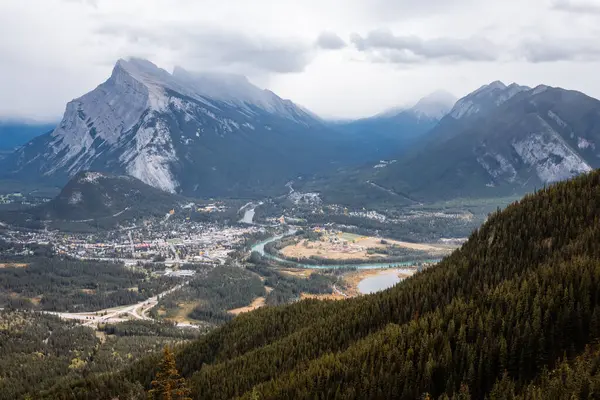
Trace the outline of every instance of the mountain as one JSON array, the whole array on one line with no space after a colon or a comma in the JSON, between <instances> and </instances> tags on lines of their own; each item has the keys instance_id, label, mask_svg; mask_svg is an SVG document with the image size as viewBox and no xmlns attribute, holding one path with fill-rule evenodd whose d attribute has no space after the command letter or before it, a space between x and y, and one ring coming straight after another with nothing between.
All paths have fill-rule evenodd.
<instances>
[{"instance_id":1,"label":"mountain","mask_svg":"<svg viewBox=\"0 0 600 400\"><path fill-rule=\"evenodd\" d=\"M457 99L451 94L443 91L437 91L419 100L414 106L406 108L395 108L368 118L336 123L333 127L347 136L351 137L358 142L362 142L363 150L373 152L373 156L369 155L366 159L374 158L379 159L384 159L406 150L416 141L433 128L452 108Z\"/></svg>"},{"instance_id":2,"label":"mountain","mask_svg":"<svg viewBox=\"0 0 600 400\"><path fill-rule=\"evenodd\" d=\"M393 192L407 194L413 198L428 200L462 197L491 197L501 195L521 194L554 182L566 179L600 167L600 130L600 101L579 92L545 86L530 88L514 84L507 86L501 82L493 82L460 99L452 109L427 136L422 142L394 164L373 171L371 176L367 179Z\"/></svg>"},{"instance_id":3,"label":"mountain","mask_svg":"<svg viewBox=\"0 0 600 400\"><path fill-rule=\"evenodd\" d=\"M39 208L36 212L48 219L73 220L79 220L112 217L122 215L153 215L164 216L171 209L177 209L189 203L185 198L161 190L148 185L137 179L130 176L118 176L89 171L79 173L69 181L57 197Z\"/></svg>"},{"instance_id":4,"label":"mountain","mask_svg":"<svg viewBox=\"0 0 600 400\"><path fill-rule=\"evenodd\" d=\"M600 247L600 224L590 222L600 220L600 173L596 171L569 181L556 184L491 215L486 223L471 235L463 246L439 263L383 292L342 301L303 300L283 307L267 307L237 317L233 321L178 349L176 353L177 366L192 390L192 399L378 399L387 398L408 399L429 398L436 399L591 398L596 391L600 332ZM142 398L141 388L148 388L159 363L160 354L139 361L133 367L111 374L91 375L84 381L63 381L35 398L99 399L121 397ZM589 364L570 364L585 359Z\"/></svg>"},{"instance_id":5,"label":"mountain","mask_svg":"<svg viewBox=\"0 0 600 400\"><path fill-rule=\"evenodd\" d=\"M54 227L60 227L64 229L76 228L80 230L81 226L107 227L114 226L121 222L135 218L144 218L153 216L163 217L172 209L179 210L188 205L191 201L181 196L164 191L148 185L134 177L126 175L119 176L104 173L85 171L77 174L67 183L57 196L50 201L39 206L25 210L11 211L0 213L0 221L15 225L37 228L45 226L49 223Z\"/></svg>"},{"instance_id":6,"label":"mountain","mask_svg":"<svg viewBox=\"0 0 600 400\"><path fill-rule=\"evenodd\" d=\"M5 121L0 121L0 151L6 151L14 149L25 144L37 136L50 132L56 127L56 124L29 122L7 120Z\"/></svg>"},{"instance_id":7,"label":"mountain","mask_svg":"<svg viewBox=\"0 0 600 400\"><path fill-rule=\"evenodd\" d=\"M452 108L455 104L457 100L455 96L448 92L440 90L432 93L421 99L411 108L407 111L415 116L415 117L427 120L439 120L449 113Z\"/></svg>"},{"instance_id":8,"label":"mountain","mask_svg":"<svg viewBox=\"0 0 600 400\"><path fill-rule=\"evenodd\" d=\"M189 72L179 67L170 73L145 60L132 59L117 61L109 79L92 91L68 103L63 119L54 131L35 139L3 161L2 167L8 177L53 180L63 183L80 171L90 170L131 175L148 184L166 191L198 196L229 195L239 196L284 191L284 184L291 178L328 167L353 156L335 137L335 133L313 114L267 90L262 90L251 84L245 77L225 74L201 74Z\"/></svg>"}]
</instances>

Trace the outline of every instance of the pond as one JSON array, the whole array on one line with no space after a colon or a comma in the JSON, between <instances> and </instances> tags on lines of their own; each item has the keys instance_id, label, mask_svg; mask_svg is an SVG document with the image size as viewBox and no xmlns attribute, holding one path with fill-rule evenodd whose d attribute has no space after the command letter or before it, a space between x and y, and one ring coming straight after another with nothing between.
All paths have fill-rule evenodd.
<instances>
[{"instance_id":1,"label":"pond","mask_svg":"<svg viewBox=\"0 0 600 400\"><path fill-rule=\"evenodd\" d=\"M373 293L387 289L402 281L405 278L400 278L398 275L403 272L408 275L412 275L415 271L413 270L392 269L394 270L386 271L374 276L368 277L359 282L358 287L358 291L362 294L368 294Z\"/></svg>"}]
</instances>

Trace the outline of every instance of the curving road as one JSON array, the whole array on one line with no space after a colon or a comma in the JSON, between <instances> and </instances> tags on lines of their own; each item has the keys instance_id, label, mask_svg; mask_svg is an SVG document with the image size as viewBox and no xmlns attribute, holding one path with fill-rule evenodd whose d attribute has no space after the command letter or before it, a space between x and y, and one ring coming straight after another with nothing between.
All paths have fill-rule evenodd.
<instances>
[{"instance_id":1,"label":"curving road","mask_svg":"<svg viewBox=\"0 0 600 400\"><path fill-rule=\"evenodd\" d=\"M86 326L95 327L100 323L111 323L122 322L133 319L142 320L153 320L147 314L150 310L158 304L159 298L181 288L189 282L185 282L168 290L143 301L132 305L116 307L92 312L73 313L63 312L57 312L45 311L46 314L56 315L63 319L77 320Z\"/></svg>"}]
</instances>

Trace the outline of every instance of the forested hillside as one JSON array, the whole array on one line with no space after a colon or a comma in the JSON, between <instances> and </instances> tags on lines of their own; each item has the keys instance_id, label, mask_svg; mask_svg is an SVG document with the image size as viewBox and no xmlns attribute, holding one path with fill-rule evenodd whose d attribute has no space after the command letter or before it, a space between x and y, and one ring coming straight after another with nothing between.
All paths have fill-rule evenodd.
<instances>
[{"instance_id":1,"label":"forested hillside","mask_svg":"<svg viewBox=\"0 0 600 400\"><path fill-rule=\"evenodd\" d=\"M231 322L177 351L177 366L186 378L196 399L349 399L382 398L392 399L443 398L580 398L598 392L597 364L600 358L593 345L600 335L600 173L596 172L547 188L491 216L485 225L473 233L466 244L439 264L382 293L338 302L304 301L281 307L266 308L237 317ZM39 396L50 399L105 399L136 391L140 383L148 389L158 363L158 356L142 359L132 367L113 375L90 376L85 380L65 381Z\"/></svg>"},{"instance_id":2,"label":"forested hillside","mask_svg":"<svg viewBox=\"0 0 600 400\"><path fill-rule=\"evenodd\" d=\"M3 265L0 269L0 307L52 311L67 311L74 312L91 311L139 302L169 289L178 282L175 278L153 276L141 270L133 270L119 263L90 260L78 260L49 253L45 255L33 255L19 258L20 263ZM0 256L2 248L8 245L0 240Z\"/></svg>"},{"instance_id":3,"label":"forested hillside","mask_svg":"<svg viewBox=\"0 0 600 400\"><path fill-rule=\"evenodd\" d=\"M61 320L55 316L27 311L0 310L0 400L37 399L36 393L43 389L51 388L57 381L64 380L69 383L75 379L95 373L118 370L149 353L160 351L166 345L173 346L197 337L202 333L197 330L182 330L170 324L147 321L131 321L115 325L100 326L98 331L80 325L74 322ZM143 391L140 385L133 393Z\"/></svg>"}]
</instances>

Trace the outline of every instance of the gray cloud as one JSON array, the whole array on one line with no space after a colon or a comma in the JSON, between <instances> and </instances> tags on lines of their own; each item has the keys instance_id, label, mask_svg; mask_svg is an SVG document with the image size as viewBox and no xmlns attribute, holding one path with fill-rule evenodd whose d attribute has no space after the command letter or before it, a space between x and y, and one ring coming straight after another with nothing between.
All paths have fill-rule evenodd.
<instances>
[{"instance_id":1,"label":"gray cloud","mask_svg":"<svg viewBox=\"0 0 600 400\"><path fill-rule=\"evenodd\" d=\"M318 37L316 41L316 46L323 49L330 50L338 50L346 47L347 46L346 42L342 39L336 34L328 31L323 31Z\"/></svg>"},{"instance_id":2,"label":"gray cloud","mask_svg":"<svg viewBox=\"0 0 600 400\"><path fill-rule=\"evenodd\" d=\"M555 10L574 13L587 14L600 14L600 2L591 0L592 1L587 1L559 0L555 0L552 7Z\"/></svg>"},{"instance_id":3,"label":"gray cloud","mask_svg":"<svg viewBox=\"0 0 600 400\"><path fill-rule=\"evenodd\" d=\"M302 72L313 59L313 47L300 41L292 40L278 40L262 37L251 36L239 32L198 25L189 25L181 24L162 26L146 27L112 23L104 25L95 31L100 34L123 39L127 42L124 51L128 44L138 52L145 48L150 50L158 46L173 53L178 62L192 67L196 64L203 69L210 68L226 68L233 69L237 66L243 70L248 68L266 72L285 73L293 73Z\"/></svg>"},{"instance_id":4,"label":"gray cloud","mask_svg":"<svg viewBox=\"0 0 600 400\"><path fill-rule=\"evenodd\" d=\"M520 45L517 51L518 56L530 62L535 63L564 61L595 61L600 60L600 44L597 40L587 39L569 39L547 38L541 38L534 40L527 40Z\"/></svg>"},{"instance_id":5,"label":"gray cloud","mask_svg":"<svg viewBox=\"0 0 600 400\"><path fill-rule=\"evenodd\" d=\"M61 115L66 102L88 91L107 78L116 59L131 56L146 57L167 70L179 64L191 70L213 70L243 74L259 85L305 105L319 113L340 116L365 116L399 104L413 102L426 93L443 87L457 93L465 93L493 80L513 81L532 86L542 83L581 90L600 99L600 80L592 79L600 68L598 13L600 0L483 0L309 0L297 1L259 0L46 0L0 1L0 81L0 115L53 119ZM337 47L317 40L324 31L336 32L348 45L338 54L322 47ZM393 33L367 33L378 27L389 28ZM359 32L349 41L350 32Z\"/></svg>"},{"instance_id":6,"label":"gray cloud","mask_svg":"<svg viewBox=\"0 0 600 400\"><path fill-rule=\"evenodd\" d=\"M464 39L448 38L423 39L416 36L398 36L388 31L382 30L370 31L365 37L355 33L351 37L351 41L359 52L367 54L369 61L377 63L408 64L424 63L433 61L456 62L466 61L471 62L494 61L502 60L507 61L513 61L517 60L538 63L562 61L572 61L587 62L600 60L600 43L594 37L567 38L548 36L542 36L531 38L520 38L517 43L509 47L500 46L481 36Z\"/></svg>"},{"instance_id":7,"label":"gray cloud","mask_svg":"<svg viewBox=\"0 0 600 400\"><path fill-rule=\"evenodd\" d=\"M450 61L493 61L499 58L497 46L485 39L472 37L467 39L445 38L425 39L415 36L397 36L387 30L375 30L370 32L364 37L356 33L351 35L351 41L359 51L370 54L371 58L379 62L404 63L424 62L430 60L440 59Z\"/></svg>"}]
</instances>

